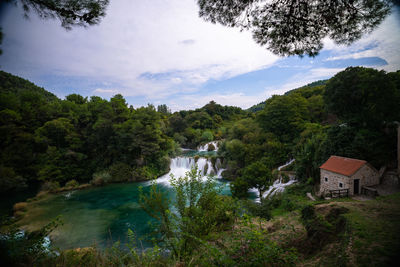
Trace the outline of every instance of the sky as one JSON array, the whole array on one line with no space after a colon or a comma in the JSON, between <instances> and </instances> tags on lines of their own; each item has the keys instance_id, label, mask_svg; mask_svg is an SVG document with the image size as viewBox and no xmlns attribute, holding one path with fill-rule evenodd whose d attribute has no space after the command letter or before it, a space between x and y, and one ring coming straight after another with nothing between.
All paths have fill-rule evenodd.
<instances>
[{"instance_id":1,"label":"sky","mask_svg":"<svg viewBox=\"0 0 400 267\"><path fill-rule=\"evenodd\" d=\"M86 28L76 27L69 31L62 28L58 20L43 20L38 18L35 13L30 13L29 19L24 18L21 6L3 4L0 9L0 26L3 30L4 38L1 46L3 53L0 57L0 69L29 80L62 98L69 94L75 93L89 97L95 95L108 99L116 94L122 94L130 105L137 107L149 104L167 104L173 111L199 108L213 100L220 104L246 108L263 101L272 95L279 94L317 80L328 79L349 66L363 66L392 71L400 70L400 8L394 8L392 12L376 30L349 46L340 46L328 39L324 40L324 48L319 55L313 58L307 57L278 57L255 43L249 32L210 23L198 17L198 7L195 0L111 0L107 10L107 14L100 24Z\"/></svg>"}]
</instances>

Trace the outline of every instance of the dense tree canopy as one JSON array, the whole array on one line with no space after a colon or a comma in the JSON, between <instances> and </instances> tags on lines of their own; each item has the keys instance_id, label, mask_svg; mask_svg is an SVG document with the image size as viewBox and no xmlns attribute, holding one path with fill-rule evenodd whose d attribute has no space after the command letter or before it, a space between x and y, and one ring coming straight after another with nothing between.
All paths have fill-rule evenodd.
<instances>
[{"instance_id":1,"label":"dense tree canopy","mask_svg":"<svg viewBox=\"0 0 400 267\"><path fill-rule=\"evenodd\" d=\"M141 107L136 109L128 106L122 95L115 95L109 101L96 96L89 98L74 94L69 95L63 100L25 80L0 71L0 179L3 190L12 190L34 181L66 183L74 179L80 182L91 181L96 184L118 181L148 179L160 175L168 170L169 158L179 146L193 148L200 144L215 140L220 140L218 155L223 161L224 168L223 177L230 180L237 180L231 185L235 196L245 196L248 188L257 187L261 192L270 181L260 174L276 168L291 158L296 158L296 177L301 180L312 178L315 183L319 181L319 166L332 155L351 157L366 160L378 168L395 160L396 134L395 121L400 121L400 79L399 72L388 73L371 69L351 67L336 75L328 81L320 81L267 99L262 110L256 112L244 111L239 108L220 105L212 101L200 109L170 113L167 105Z\"/></svg>"},{"instance_id":2,"label":"dense tree canopy","mask_svg":"<svg viewBox=\"0 0 400 267\"><path fill-rule=\"evenodd\" d=\"M82 1L70 0L48 0L44 1L40 0L9 0L10 2L21 3L26 15L32 10L37 13L40 17L45 19L56 18L61 22L62 27L69 29L73 26L84 26L98 24L105 15L105 10L109 3L109 0L86 0Z\"/></svg>"},{"instance_id":3,"label":"dense tree canopy","mask_svg":"<svg viewBox=\"0 0 400 267\"><path fill-rule=\"evenodd\" d=\"M76 94L69 95L63 100L27 81L0 71L0 119L1 123L0 128L0 180L3 185L0 190L16 189L20 185L30 182L36 181L65 183L74 179L80 182L87 182L96 177L100 177L95 173L103 173L103 178L108 176L115 181L149 179L166 172L169 164L168 153L172 153L174 142L166 135L161 115L152 105L135 109L128 108L125 99L120 95L116 95L108 101L98 97L87 98Z\"/></svg>"},{"instance_id":4,"label":"dense tree canopy","mask_svg":"<svg viewBox=\"0 0 400 267\"><path fill-rule=\"evenodd\" d=\"M270 1L264 0L197 0L200 8L199 15L207 21L231 27L237 27L252 31L254 40L261 45L265 46L275 54L286 56L291 55L303 55L316 56L323 46L322 39L328 37L340 44L349 44L360 38L364 34L371 31L381 23L390 10L390 0L330 0L326 1L308 0L274 0Z\"/></svg>"},{"instance_id":5,"label":"dense tree canopy","mask_svg":"<svg viewBox=\"0 0 400 267\"><path fill-rule=\"evenodd\" d=\"M359 67L350 67L334 76L327 84L324 96L328 111L336 115L340 118L348 122L376 128L382 127L384 123L395 121L400 121L400 88L398 87L400 78L400 72L392 73L387 74L385 71L379 71L374 69Z\"/></svg>"},{"instance_id":6,"label":"dense tree canopy","mask_svg":"<svg viewBox=\"0 0 400 267\"><path fill-rule=\"evenodd\" d=\"M10 2L16 4L21 4L27 18L32 10L42 19L58 19L63 27L69 31L74 26L85 26L98 24L106 14L106 9L110 0L39 0L5 0L6 2ZM0 44L1 46L3 34L1 27L0 30ZM0 48L0 56L2 52Z\"/></svg>"}]
</instances>

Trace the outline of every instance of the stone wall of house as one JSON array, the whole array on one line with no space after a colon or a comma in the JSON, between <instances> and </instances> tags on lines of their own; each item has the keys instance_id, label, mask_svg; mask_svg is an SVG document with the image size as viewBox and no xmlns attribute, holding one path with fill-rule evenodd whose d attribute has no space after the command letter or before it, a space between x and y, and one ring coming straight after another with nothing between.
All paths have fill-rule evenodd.
<instances>
[{"instance_id":1,"label":"stone wall of house","mask_svg":"<svg viewBox=\"0 0 400 267\"><path fill-rule=\"evenodd\" d=\"M352 188L352 184L350 181L349 177L336 173L321 169L320 182L320 193L324 195L324 192L328 192L330 190L346 189L350 189ZM342 183L342 187L339 186L340 183ZM328 181L325 180L326 177Z\"/></svg>"},{"instance_id":2,"label":"stone wall of house","mask_svg":"<svg viewBox=\"0 0 400 267\"><path fill-rule=\"evenodd\" d=\"M368 164L364 164L351 178L352 180L355 179L360 179L360 190L362 186L370 186L379 184L379 173L372 167Z\"/></svg>"},{"instance_id":3,"label":"stone wall of house","mask_svg":"<svg viewBox=\"0 0 400 267\"><path fill-rule=\"evenodd\" d=\"M369 164L365 164L353 175L350 177L336 173L321 169L320 188L320 194L324 194L324 192L328 192L330 190L349 189L349 195L354 195L354 179L358 179L360 180L359 184L359 188L358 192L361 193L362 186L370 186L379 184L379 173L373 168ZM340 182L343 185L340 188ZM325 180L327 177L328 181Z\"/></svg>"}]
</instances>

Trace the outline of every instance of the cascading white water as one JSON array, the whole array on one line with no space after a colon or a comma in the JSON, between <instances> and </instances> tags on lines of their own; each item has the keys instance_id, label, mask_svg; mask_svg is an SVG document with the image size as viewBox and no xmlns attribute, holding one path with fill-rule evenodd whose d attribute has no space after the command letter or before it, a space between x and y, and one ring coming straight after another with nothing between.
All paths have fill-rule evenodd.
<instances>
[{"instance_id":1,"label":"cascading white water","mask_svg":"<svg viewBox=\"0 0 400 267\"><path fill-rule=\"evenodd\" d=\"M271 197L277 193L280 193L284 191L286 187L292 184L297 182L297 181L294 176L289 176L289 180L285 184L283 181L281 176L276 180L274 181L273 185L270 186L267 191L266 191L262 194L262 198L267 198ZM295 160L296 159L292 159L283 165L278 167L279 172L282 168L283 168L292 164ZM248 192L253 192L258 194L258 190L256 188L252 188L248 190L250 191ZM259 202L260 202L260 198L258 198L254 201Z\"/></svg>"},{"instance_id":2,"label":"cascading white water","mask_svg":"<svg viewBox=\"0 0 400 267\"><path fill-rule=\"evenodd\" d=\"M217 141L213 141L208 143L207 143L198 147L198 151L208 151L208 148L211 143L214 147L214 150L212 151L217 151L218 149L218 143Z\"/></svg>"},{"instance_id":3,"label":"cascading white water","mask_svg":"<svg viewBox=\"0 0 400 267\"><path fill-rule=\"evenodd\" d=\"M186 172L190 171L197 164L198 170L203 177L210 175L214 175L217 178L221 178L221 174L225 169L221 168L221 163L219 159L217 160L214 168L210 159L199 157L196 162L194 158L188 157L178 157L171 159L170 170L168 173L162 176L155 181L158 183L162 183L168 185L170 185L169 181L171 177L171 173L175 177L180 177L185 176Z\"/></svg>"},{"instance_id":4,"label":"cascading white water","mask_svg":"<svg viewBox=\"0 0 400 267\"><path fill-rule=\"evenodd\" d=\"M278 167L278 171L281 171L281 169L286 167L292 164L295 160L296 159L292 159L290 160L286 163L283 165Z\"/></svg>"},{"instance_id":5,"label":"cascading white water","mask_svg":"<svg viewBox=\"0 0 400 267\"><path fill-rule=\"evenodd\" d=\"M284 191L286 187L298 181L294 179L289 181L285 183L283 183L281 179L277 179L273 184L274 185L270 186L268 190L264 192L262 196L263 198L267 198L271 197L277 193L280 193Z\"/></svg>"}]
</instances>

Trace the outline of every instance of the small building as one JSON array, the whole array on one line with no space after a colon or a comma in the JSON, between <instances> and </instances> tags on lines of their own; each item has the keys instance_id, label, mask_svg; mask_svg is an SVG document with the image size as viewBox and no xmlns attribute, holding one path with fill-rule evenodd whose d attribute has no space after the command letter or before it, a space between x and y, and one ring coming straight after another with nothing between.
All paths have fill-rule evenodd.
<instances>
[{"instance_id":1,"label":"small building","mask_svg":"<svg viewBox=\"0 0 400 267\"><path fill-rule=\"evenodd\" d=\"M363 186L371 186L379 184L379 172L371 165L363 160L335 156L331 156L324 164L320 166L320 194L325 195L333 190L341 190L348 191L348 195L360 194Z\"/></svg>"}]
</instances>

